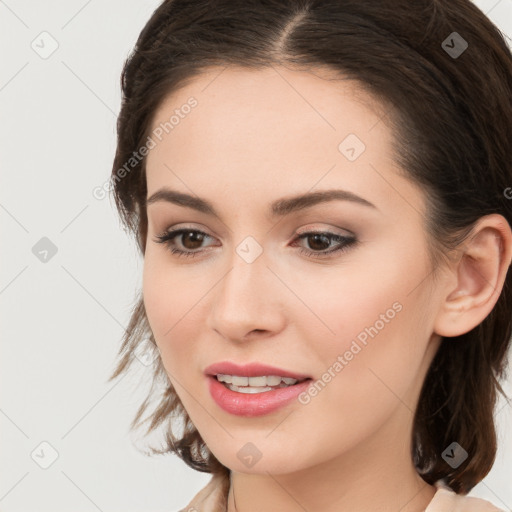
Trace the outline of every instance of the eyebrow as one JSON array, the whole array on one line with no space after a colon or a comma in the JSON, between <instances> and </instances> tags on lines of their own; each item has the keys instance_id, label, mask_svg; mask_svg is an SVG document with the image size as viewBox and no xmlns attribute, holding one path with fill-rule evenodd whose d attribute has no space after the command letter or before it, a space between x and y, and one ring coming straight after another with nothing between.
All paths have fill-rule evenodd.
<instances>
[{"instance_id":1,"label":"eyebrow","mask_svg":"<svg viewBox=\"0 0 512 512\"><path fill-rule=\"evenodd\" d=\"M312 192L294 196L282 198L275 201L270 205L270 213L272 217L283 216L323 203L336 200L348 201L378 210L374 204L363 198L349 191L338 189ZM204 199L163 187L150 196L146 201L146 206L159 201L163 201L190 208L209 215L219 216L212 204Z\"/></svg>"}]
</instances>

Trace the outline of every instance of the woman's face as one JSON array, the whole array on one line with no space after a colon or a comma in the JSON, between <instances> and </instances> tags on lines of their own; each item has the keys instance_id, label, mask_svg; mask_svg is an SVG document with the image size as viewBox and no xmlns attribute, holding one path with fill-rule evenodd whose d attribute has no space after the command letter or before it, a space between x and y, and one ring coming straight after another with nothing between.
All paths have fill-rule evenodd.
<instances>
[{"instance_id":1,"label":"woman's face","mask_svg":"<svg viewBox=\"0 0 512 512\"><path fill-rule=\"evenodd\" d=\"M399 175L391 154L392 135L383 118L386 111L362 92L353 81L327 81L310 73L278 67L255 71L231 68L204 73L166 99L155 114L147 160L148 234L144 260L143 291L146 312L168 376L192 420L211 451L226 466L236 471L258 473L289 473L340 457L353 462L386 452L391 458L398 453L409 455L410 429L421 385L441 338L432 331L440 296L432 286L424 227L425 201L421 191ZM275 379L246 380L250 376L297 376L300 383L277 391ZM206 373L236 375L230 384L249 385L254 389L231 390ZM268 365L274 370L252 367L253 372L225 367L221 363ZM187 228L165 244L157 241L164 232ZM339 196L318 200L325 191L338 191ZM215 213L203 206L192 207L205 201ZM160 193L167 189L182 196ZM188 254L171 253L173 248Z\"/></svg>"}]
</instances>

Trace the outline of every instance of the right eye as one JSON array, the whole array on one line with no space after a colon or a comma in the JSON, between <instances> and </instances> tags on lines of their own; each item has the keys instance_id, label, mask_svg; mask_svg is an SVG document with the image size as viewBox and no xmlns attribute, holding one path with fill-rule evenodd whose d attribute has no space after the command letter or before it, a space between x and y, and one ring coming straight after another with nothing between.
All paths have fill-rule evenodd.
<instances>
[{"instance_id":1,"label":"right eye","mask_svg":"<svg viewBox=\"0 0 512 512\"><path fill-rule=\"evenodd\" d=\"M208 235L201 231L189 228L179 228L181 229L166 231L156 237L155 242L165 244L170 251L180 257L183 256L194 257L203 251L197 251L191 252L191 249L200 249L201 244L205 238L212 238ZM181 244L185 249L176 248L175 243L176 245L175 238L181 239Z\"/></svg>"}]
</instances>

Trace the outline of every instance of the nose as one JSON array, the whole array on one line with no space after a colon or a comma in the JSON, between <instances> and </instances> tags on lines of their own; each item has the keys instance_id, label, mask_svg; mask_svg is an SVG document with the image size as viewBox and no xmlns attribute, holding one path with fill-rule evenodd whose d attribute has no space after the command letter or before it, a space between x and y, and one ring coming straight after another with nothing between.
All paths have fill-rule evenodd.
<instances>
[{"instance_id":1,"label":"nose","mask_svg":"<svg viewBox=\"0 0 512 512\"><path fill-rule=\"evenodd\" d=\"M252 339L272 336L281 331L286 323L282 301L285 296L283 284L267 266L268 262L264 252L252 263L247 262L235 252L230 260L231 266L212 291L211 298L212 304L207 323L209 328L215 331L227 340L241 342Z\"/></svg>"}]
</instances>

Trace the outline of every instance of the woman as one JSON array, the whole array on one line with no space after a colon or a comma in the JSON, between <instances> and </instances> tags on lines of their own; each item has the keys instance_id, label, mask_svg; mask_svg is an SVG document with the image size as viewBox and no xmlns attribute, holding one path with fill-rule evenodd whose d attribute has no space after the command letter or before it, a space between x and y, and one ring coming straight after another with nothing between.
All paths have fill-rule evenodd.
<instances>
[{"instance_id":1,"label":"woman","mask_svg":"<svg viewBox=\"0 0 512 512\"><path fill-rule=\"evenodd\" d=\"M150 422L148 432L164 424L166 445L153 453L176 452L190 467L213 474L211 481L183 510L242 512L255 511L500 511L488 501L465 496L491 469L497 449L493 413L511 339L512 291L508 270L512 259L511 205L512 163L512 55L498 29L468 0L322 1L318 0L163 2L143 29L122 73L123 102L118 121L118 142L112 175L114 196L122 221L135 236L144 259L142 292L123 341L115 379L137 358L154 362L154 387L131 426ZM165 390L152 412L142 420L158 385Z\"/></svg>"}]
</instances>

